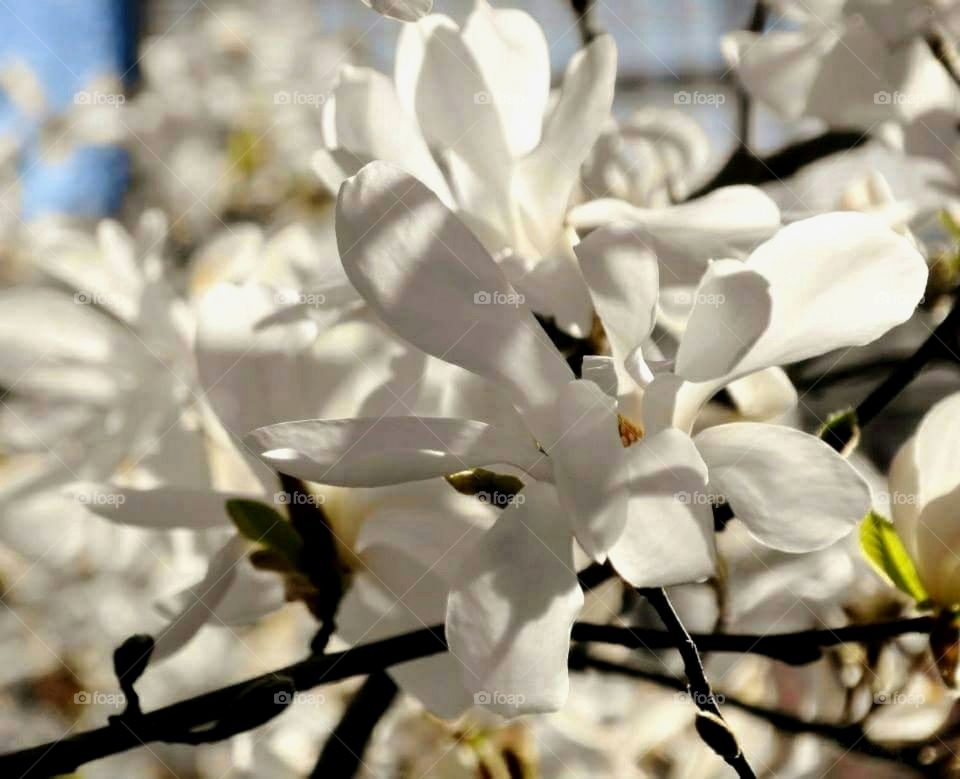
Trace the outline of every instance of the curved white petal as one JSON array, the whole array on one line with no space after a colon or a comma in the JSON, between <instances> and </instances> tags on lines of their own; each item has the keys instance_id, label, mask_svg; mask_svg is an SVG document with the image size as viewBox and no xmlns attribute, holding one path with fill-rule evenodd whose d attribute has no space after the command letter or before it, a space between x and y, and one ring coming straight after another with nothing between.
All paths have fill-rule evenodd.
<instances>
[{"instance_id":1,"label":"curved white petal","mask_svg":"<svg viewBox=\"0 0 960 779\"><path fill-rule=\"evenodd\" d=\"M771 367L743 377L728 384L726 389L741 415L749 419L760 421L773 419L796 407L798 396L796 389L783 369L776 367Z\"/></svg>"},{"instance_id":2,"label":"curved white petal","mask_svg":"<svg viewBox=\"0 0 960 779\"><path fill-rule=\"evenodd\" d=\"M395 62L395 79L400 100L407 110L417 117L421 129L432 149L445 157L458 203L468 217L491 224L496 232L508 238L514 233L513 217L509 195L512 160L503 125L483 70L457 25L448 17L436 14L403 28L399 37Z\"/></svg>"},{"instance_id":3,"label":"curved white petal","mask_svg":"<svg viewBox=\"0 0 960 779\"><path fill-rule=\"evenodd\" d=\"M361 0L364 4L385 16L405 22L412 22L421 18L430 12L433 4L433 0Z\"/></svg>"},{"instance_id":4,"label":"curved white petal","mask_svg":"<svg viewBox=\"0 0 960 779\"><path fill-rule=\"evenodd\" d=\"M699 432L694 440L709 469L711 488L727 499L735 515L745 523L752 535L767 546L787 552L807 552L826 547L850 533L871 507L870 487L849 463L824 442L813 436L791 428L767 424L746 422L721 425Z\"/></svg>"},{"instance_id":5,"label":"curved white petal","mask_svg":"<svg viewBox=\"0 0 960 779\"><path fill-rule=\"evenodd\" d=\"M917 519L913 546L918 573L929 595L937 603L948 608L960 603L960 555L957 551L960 547L960 524L957 520L960 503L960 485L953 490L941 495L922 505Z\"/></svg>"},{"instance_id":6,"label":"curved white petal","mask_svg":"<svg viewBox=\"0 0 960 779\"><path fill-rule=\"evenodd\" d=\"M557 236L561 234L563 221L581 166L609 118L613 97L617 57L616 45L610 35L600 35L572 57L564 75L560 96L544 128L541 144L520 163L514 183L514 196L523 214L525 230L544 254L552 253Z\"/></svg>"},{"instance_id":7,"label":"curved white petal","mask_svg":"<svg viewBox=\"0 0 960 779\"><path fill-rule=\"evenodd\" d=\"M342 600L337 613L337 634L353 645L360 645L443 622L445 616L448 584L434 571L427 570L406 553L382 548L370 552L366 562L367 568L356 574L350 588ZM420 700L426 708L439 717L454 718L472 705L473 699L461 683L464 667L454 653L443 651L432 656L391 666L387 671L403 690Z\"/></svg>"},{"instance_id":8,"label":"curved white petal","mask_svg":"<svg viewBox=\"0 0 960 779\"><path fill-rule=\"evenodd\" d=\"M471 420L413 417L382 417L338 420L310 420L281 423L257 429L247 436L248 443L268 465L280 472L311 481L340 486L369 487L423 480L485 465L508 463L521 468L541 471L546 467L545 458L529 435Z\"/></svg>"},{"instance_id":9,"label":"curved white petal","mask_svg":"<svg viewBox=\"0 0 960 779\"><path fill-rule=\"evenodd\" d=\"M515 403L534 409L549 405L559 389L574 377L570 369L482 245L428 189L408 175L385 163L372 163L342 186L337 207L337 236L345 271L364 299L396 333L428 353L507 386Z\"/></svg>"},{"instance_id":10,"label":"curved white petal","mask_svg":"<svg viewBox=\"0 0 960 779\"><path fill-rule=\"evenodd\" d=\"M484 81L489 89L489 98L499 116L511 156L519 157L531 151L539 142L550 89L550 67L547 43L540 25L525 11L509 8L493 9L486 0L478 0L463 29L463 39L474 56Z\"/></svg>"},{"instance_id":11,"label":"curved white petal","mask_svg":"<svg viewBox=\"0 0 960 779\"><path fill-rule=\"evenodd\" d=\"M531 482L521 493L525 501L507 508L470 555L449 594L446 621L447 636L451 651L464 664L463 683L475 696L475 701L508 718L526 713L555 711L563 705L568 691L567 662L572 625L584 602L575 572L570 530L551 487Z\"/></svg>"},{"instance_id":12,"label":"curved white petal","mask_svg":"<svg viewBox=\"0 0 960 779\"><path fill-rule=\"evenodd\" d=\"M448 587L465 559L492 523L499 511L470 498L457 494L442 482L435 491L420 483L414 491L397 492L396 487L377 491L378 501L364 521L356 546L362 565L340 605L337 616L337 634L352 644L361 644L443 622L445 618ZM448 718L456 717L474 702L460 681L465 668L453 653L444 653L394 666L388 670L406 692L416 697L435 715Z\"/></svg>"},{"instance_id":13,"label":"curved white petal","mask_svg":"<svg viewBox=\"0 0 960 779\"><path fill-rule=\"evenodd\" d=\"M652 332L656 319L656 308L659 286L659 273L656 255L645 247L636 231L630 226L618 225L595 230L574 248L597 312L609 340L614 358L622 362L632 350L643 342Z\"/></svg>"},{"instance_id":14,"label":"curved white petal","mask_svg":"<svg viewBox=\"0 0 960 779\"><path fill-rule=\"evenodd\" d=\"M221 602L237 576L237 568L243 561L250 544L237 534L221 548L210 561L207 572L203 578L178 597L182 609L172 617L167 627L155 636L155 646L149 662L157 662L173 654L188 642L210 618L213 612Z\"/></svg>"},{"instance_id":15,"label":"curved white petal","mask_svg":"<svg viewBox=\"0 0 960 779\"><path fill-rule=\"evenodd\" d=\"M892 514L900 535L911 552L917 556L920 518L926 505L960 488L960 474L956 468L960 458L960 393L954 393L938 401L924 416L913 435L899 450L891 465L889 477Z\"/></svg>"},{"instance_id":16,"label":"curved white petal","mask_svg":"<svg viewBox=\"0 0 960 779\"><path fill-rule=\"evenodd\" d=\"M370 68L363 68L347 65L341 69L337 86L323 107L324 143L330 151L341 148L356 157L355 172L370 160L383 160L406 170L433 190L444 203L453 204L452 195L414 119L400 102L392 81L386 76Z\"/></svg>"},{"instance_id":17,"label":"curved white petal","mask_svg":"<svg viewBox=\"0 0 960 779\"><path fill-rule=\"evenodd\" d=\"M247 494L223 493L208 489L165 486L149 489L133 489L102 483L83 482L69 485L63 489L89 511L99 516L119 524L162 529L181 528L200 529L230 527L231 523L225 509L226 500L239 498L256 499L259 495Z\"/></svg>"},{"instance_id":18,"label":"curved white petal","mask_svg":"<svg viewBox=\"0 0 960 779\"><path fill-rule=\"evenodd\" d=\"M553 463L555 484L562 505L567 512L578 541L586 553L595 560L602 561L623 530L627 514L627 459L619 436L616 402L592 382L579 380L566 385L559 399L558 406L562 435L548 451Z\"/></svg>"},{"instance_id":19,"label":"curved white petal","mask_svg":"<svg viewBox=\"0 0 960 779\"><path fill-rule=\"evenodd\" d=\"M864 214L835 212L790 224L758 248L744 263L745 272L719 280L724 288L717 289L718 280L709 276L701 285L678 356L677 372L694 381L717 378L732 356L743 353L730 368L726 381L770 366L788 364L836 349L868 344L911 316L925 289L928 266L912 244L876 218ZM770 321L761 337L752 341L739 332L732 338L727 326L730 321L739 321L749 309L757 315L758 284L752 273L769 283ZM701 355L722 354L724 359L700 362Z\"/></svg>"},{"instance_id":20,"label":"curved white petal","mask_svg":"<svg viewBox=\"0 0 960 779\"><path fill-rule=\"evenodd\" d=\"M638 208L627 204L615 205L616 201L601 200L586 203L571 210L570 221L579 229L592 229L610 223L611 217L633 227L648 248L656 254L662 266L663 283L670 285L696 282L709 259L742 258L759 244L773 235L780 226L780 212L775 202L763 191L753 186L737 185L718 189L702 197L680 204L663 208Z\"/></svg>"},{"instance_id":21,"label":"curved white petal","mask_svg":"<svg viewBox=\"0 0 960 779\"><path fill-rule=\"evenodd\" d=\"M631 466L628 518L623 533L609 553L610 562L620 575L634 586L666 586L702 580L715 573L716 557L712 512L707 493L707 468L689 436L676 430L668 429L644 439L627 449Z\"/></svg>"},{"instance_id":22,"label":"curved white petal","mask_svg":"<svg viewBox=\"0 0 960 779\"><path fill-rule=\"evenodd\" d=\"M694 306L689 317L677 351L675 369L678 375L692 382L707 381L733 373L769 329L774 305L769 280L736 260L723 260L711 263L696 293Z\"/></svg>"}]
</instances>

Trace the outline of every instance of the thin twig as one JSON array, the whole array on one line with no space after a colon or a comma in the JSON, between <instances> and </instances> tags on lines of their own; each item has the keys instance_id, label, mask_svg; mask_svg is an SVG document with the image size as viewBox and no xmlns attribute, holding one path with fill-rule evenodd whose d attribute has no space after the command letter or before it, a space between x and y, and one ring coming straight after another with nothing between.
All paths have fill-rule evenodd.
<instances>
[{"instance_id":1,"label":"thin twig","mask_svg":"<svg viewBox=\"0 0 960 779\"><path fill-rule=\"evenodd\" d=\"M588 45L601 32L595 23L594 17L595 13L594 7L596 0L571 0L571 5L576 18L582 41L584 46Z\"/></svg>"},{"instance_id":2,"label":"thin twig","mask_svg":"<svg viewBox=\"0 0 960 779\"><path fill-rule=\"evenodd\" d=\"M812 734L833 742L845 750L916 767L922 766L919 759L922 745L904 745L897 748L888 748L869 740L863 728L857 724L846 725L804 720L776 709L772 709L747 702L736 697L724 694L721 702L764 720L783 732L793 734ZM571 670L581 670L592 669L600 672L621 674L679 691L687 690L684 682L674 677L629 665L603 660L582 651L576 651L571 654Z\"/></svg>"},{"instance_id":3,"label":"thin twig","mask_svg":"<svg viewBox=\"0 0 960 779\"><path fill-rule=\"evenodd\" d=\"M683 624L673 606L664 588L645 588L639 590L657 612L666 629L677 641L679 652L683 661L691 696L698 709L710 715L706 720L697 719L698 732L705 743L730 765L741 779L755 779L756 775L749 764L732 731L726 726L703 666L696 643ZM713 723L707 728L701 727L706 723Z\"/></svg>"},{"instance_id":4,"label":"thin twig","mask_svg":"<svg viewBox=\"0 0 960 779\"><path fill-rule=\"evenodd\" d=\"M328 737L312 773L310 779L324 779L328 777L340 777L347 779L354 776L363 762L362 758L374 729L395 699L398 693L396 684L385 671L376 671L369 676L350 702L340 721Z\"/></svg>"},{"instance_id":5,"label":"thin twig","mask_svg":"<svg viewBox=\"0 0 960 779\"><path fill-rule=\"evenodd\" d=\"M751 130L752 101L750 95L738 80L737 86L738 106L738 148L748 154L751 146L750 140ZM765 0L757 0L751 17L746 28L748 32L762 34L766 23L767 11Z\"/></svg>"}]
</instances>

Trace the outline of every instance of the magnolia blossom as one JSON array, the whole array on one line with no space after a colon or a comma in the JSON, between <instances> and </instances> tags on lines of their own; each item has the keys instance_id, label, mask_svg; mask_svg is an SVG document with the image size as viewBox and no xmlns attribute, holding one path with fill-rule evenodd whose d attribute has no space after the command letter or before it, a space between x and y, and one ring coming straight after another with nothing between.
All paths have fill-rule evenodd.
<instances>
[{"instance_id":1,"label":"magnolia blossom","mask_svg":"<svg viewBox=\"0 0 960 779\"><path fill-rule=\"evenodd\" d=\"M750 423L724 425L699 433L695 442L665 413L670 398L684 390L683 371L699 378L700 404L728 381L778 363L807 357L813 343L821 350L870 341L907 316L922 293L925 265L911 245L877 221L858 215L830 215L785 229L746 260L714 262L700 290L721 282L730 304L712 306L713 324L696 304L678 351L678 373L654 377L639 350L655 324L657 257L616 229L596 231L580 248L582 269L614 352L607 369L590 371L613 396L628 395L648 384L654 398L640 407L648 429L617 412L617 402L591 380L577 380L485 248L431 191L410 176L385 163L372 163L342 187L338 203L337 234L346 273L365 300L396 333L428 353L470 370L498 385L522 415L522 426L440 417L367 418L289 422L258 429L248 440L275 469L321 483L362 487L417 481L468 468L505 463L520 469L530 481L465 561L447 600L447 630L452 652L467 661L467 689L525 691L521 707L492 703L501 714L557 708L565 697L568 630L582 602L573 564L572 538L595 560L608 560L634 586L658 586L705 578L714 571L713 521L708 486L725 496L759 541L792 553L822 548L846 534L869 507L869 490L861 478L826 444L797 430ZM809 318L801 329L790 311L815 306L824 293L806 280L818 277L819 263L852 265L849 295L861 295L864 271L855 265L861 255L882 268L875 283L888 295L890 278L910 305L874 307L847 300L848 321ZM791 315L791 331L778 330L773 312ZM843 227L834 249L816 244ZM769 347L750 362L755 345ZM796 478L784 486L785 471Z\"/></svg>"},{"instance_id":2,"label":"magnolia blossom","mask_svg":"<svg viewBox=\"0 0 960 779\"><path fill-rule=\"evenodd\" d=\"M492 9L486 0L478 0L462 29L444 15L431 15L401 30L393 80L370 68L345 67L341 72L339 84L323 108L323 140L325 148L315 159L317 170L332 189L373 159L391 162L415 176L461 217L504 266L517 289L529 297L533 310L556 318L558 325L578 336L590 332L590 304L570 247L577 240L564 218L579 179L580 168L610 116L616 65L616 49L611 37L602 34L573 56L563 77L559 96L551 106L549 55L543 32L530 16L516 9Z\"/></svg>"},{"instance_id":3,"label":"magnolia blossom","mask_svg":"<svg viewBox=\"0 0 960 779\"><path fill-rule=\"evenodd\" d=\"M126 544L111 529L83 521L84 509L61 490L78 479L106 480L112 478L127 484L153 484L180 473L197 480L205 472L203 438L195 434L200 420L192 407L195 377L189 348L190 328L187 306L177 298L165 273L162 253L166 224L161 214L147 212L135 237L114 222L102 222L95 234L54 224L36 225L29 255L37 283L4 289L0 321L0 382L9 390L3 404L2 437L6 450L13 453L2 468L2 507L5 541L31 556L44 556L50 562L86 553L106 565L120 565L127 557L121 549L145 551L132 535Z\"/></svg>"},{"instance_id":4,"label":"magnolia blossom","mask_svg":"<svg viewBox=\"0 0 960 779\"><path fill-rule=\"evenodd\" d=\"M663 207L686 197L691 189L704 177L710 158L710 146L706 133L696 121L682 111L651 107L638 110L621 120L610 119L583 166L582 181L586 199L616 198L640 207Z\"/></svg>"},{"instance_id":5,"label":"magnolia blossom","mask_svg":"<svg viewBox=\"0 0 960 779\"><path fill-rule=\"evenodd\" d=\"M956 512L960 493L960 480L956 475L957 429L960 424L960 393L954 393L934 405L922 420L915 433L901 448L892 463L889 476L890 506L897 531L914 562L921 581L932 601L943 608L953 608L960 603L960 562L955 551L957 540Z\"/></svg>"},{"instance_id":6,"label":"magnolia blossom","mask_svg":"<svg viewBox=\"0 0 960 779\"><path fill-rule=\"evenodd\" d=\"M935 19L927 3L916 0L826 0L822 2L795 2L791 0L772 0L773 12L790 23L763 33L739 31L728 34L722 41L724 54L749 93L787 119L815 116L837 127L859 127L866 131L887 120L907 124L925 114L939 110L957 111L960 92L950 76L931 51L924 38Z\"/></svg>"}]
</instances>

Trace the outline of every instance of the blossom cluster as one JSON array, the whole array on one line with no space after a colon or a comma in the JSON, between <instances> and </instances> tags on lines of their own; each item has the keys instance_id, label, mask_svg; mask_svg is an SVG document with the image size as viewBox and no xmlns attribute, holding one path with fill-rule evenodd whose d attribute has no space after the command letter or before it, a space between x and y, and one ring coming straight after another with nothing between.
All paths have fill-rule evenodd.
<instances>
[{"instance_id":1,"label":"blossom cluster","mask_svg":"<svg viewBox=\"0 0 960 779\"><path fill-rule=\"evenodd\" d=\"M54 219L10 228L2 236L10 262L0 289L0 548L10 560L14 613L60 597L70 617L41 615L63 654L75 651L69 623L82 618L104 652L135 632L154 637L144 687L171 696L241 667L307 645L318 626L331 646L351 647L442 624L448 651L389 666L405 707L370 765L414 763L424 776L459 776L438 744L460 743L453 722L471 721L486 737L464 760L481 775L510 776L485 749L508 749L518 729L562 750L574 768L543 775L626 775L654 747L682 766L684 750L704 749L704 777L724 768L689 727L703 695L648 692L639 704L626 679L579 684L569 664L576 621L644 625L635 593L669 587L685 620L702 632L783 632L920 612L952 616L960 609L960 384L947 370L899 420L883 418L862 430L850 408L880 381L863 366L909 356L948 314L960 273L958 224L960 84L947 49L960 34L960 6L951 2L760 2L776 22L717 42L750 107L820 124L823 140L855 130L855 142L776 176L711 171L708 136L683 108L726 111L725 101L675 100L673 106L618 114L618 46L610 33L588 35L552 86L548 38L528 12L480 0L459 20L423 0L362 0L399 29L393 73L380 72L349 46L289 17L245 12L226 20L240 35L218 41L209 27L185 31L144 52L145 88L117 105L85 98L72 110L116 113L139 176L124 216L90 225ZM707 664L726 690L801 708L819 720L858 710L877 739L931 736L953 705L943 681L914 672L922 649L899 646L877 659L848 655L800 671L755 658ZM296 748L248 745L247 770L294 776L338 715L343 695L280 694L325 716L289 729ZM756 722L730 718L749 757L786 777L828 770L837 756L796 743L783 752ZM619 719L633 741L576 731L607 718ZM746 136L733 156L751 171L778 163L749 148ZM289 54L256 43L268 18ZM957 334L941 342L940 362L959 363ZM604 567L609 584L585 589L582 574ZM655 738L650 720L658 706L674 712ZM108 701L85 680L80 703ZM852 365L853 381L830 386L829 376ZM956 671L930 641L944 680ZM830 438L841 421L854 428L840 446ZM38 595L20 584L44 573ZM521 750L524 763L554 764Z\"/></svg>"}]
</instances>

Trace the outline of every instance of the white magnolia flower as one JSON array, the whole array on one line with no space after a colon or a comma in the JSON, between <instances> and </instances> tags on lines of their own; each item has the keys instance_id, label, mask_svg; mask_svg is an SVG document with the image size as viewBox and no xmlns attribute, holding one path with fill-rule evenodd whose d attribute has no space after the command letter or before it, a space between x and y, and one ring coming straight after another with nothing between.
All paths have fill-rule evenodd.
<instances>
[{"instance_id":1,"label":"white magnolia flower","mask_svg":"<svg viewBox=\"0 0 960 779\"><path fill-rule=\"evenodd\" d=\"M648 107L634 112L622 120L610 120L584 164L582 174L585 199L613 198L625 201L639 207L664 207L685 198L703 177L710 159L710 145L707 135L700 125L684 111Z\"/></svg>"},{"instance_id":2,"label":"white magnolia flower","mask_svg":"<svg viewBox=\"0 0 960 779\"><path fill-rule=\"evenodd\" d=\"M943 608L952 608L960 603L960 559L957 555L958 537L956 514L960 493L960 481L956 468L958 429L960 425L960 393L955 393L938 402L924 417L913 436L902 446L892 463L889 476L890 506L897 532L914 562L921 581L932 601Z\"/></svg>"},{"instance_id":3,"label":"white magnolia flower","mask_svg":"<svg viewBox=\"0 0 960 779\"><path fill-rule=\"evenodd\" d=\"M83 553L105 565L122 565L127 556L120 551L131 547L146 552L135 539L124 545L110 529L85 519L86 509L61 491L74 480L116 480L128 484L153 484L178 475L202 482L206 470L203 440L197 433L199 418L192 408L195 377L189 346L190 330L188 311L164 275L162 252L165 221L158 213L146 213L135 238L110 220L100 224L95 237L84 231L53 225L35 225L29 255L39 280L47 279L48 285L23 285L4 290L0 327L0 381L9 391L3 402L2 436L5 449L13 455L3 465L2 510L5 540L27 555L46 556L49 563Z\"/></svg>"},{"instance_id":4,"label":"white magnolia flower","mask_svg":"<svg viewBox=\"0 0 960 779\"><path fill-rule=\"evenodd\" d=\"M932 18L927 12L927 4L916 0L830 0L813 3L776 0L774 12L786 16L791 25L761 33L739 31L728 34L721 43L725 55L749 93L785 118L818 117L832 126L872 129L876 124L891 120L905 124L926 113L937 109L957 111L960 95L953 80L928 47L923 35Z\"/></svg>"},{"instance_id":5,"label":"white magnolia flower","mask_svg":"<svg viewBox=\"0 0 960 779\"><path fill-rule=\"evenodd\" d=\"M707 489L708 479L761 541L792 552L822 548L847 533L869 507L869 491L862 479L826 444L797 430L749 423L726 425L699 433L695 445L680 426L662 422L666 393L657 394L647 436L617 413L616 402L591 381L576 379L488 252L436 196L414 178L385 163L372 163L343 186L338 203L337 231L345 270L356 288L384 322L421 349L496 382L523 415L523 425L511 427L469 419L400 417L289 422L255 430L249 442L273 468L308 480L351 487L368 487L422 480L471 467L506 464L522 469L529 483L463 564L447 602L447 633L453 653L467 663L464 685L476 692L498 690L523 691L523 705L492 700L493 708L505 714L556 708L565 699L568 630L583 601L573 567L571 537L596 561L608 558L621 575L634 586L658 586L705 578L714 571L713 519ZM802 226L763 245L747 262L723 261L730 292L737 308L714 307L721 317L710 329L696 306L678 355L679 365L723 378L700 402L733 378L791 359L807 336L822 349L872 339L907 316L921 294L925 264L899 236L866 217L840 214ZM615 229L595 232L581 247L583 271L614 352L605 370L591 372L615 395L637 391L652 379L637 348L654 327L657 259ZM873 289L888 292L888 275L908 297L919 286L909 308L860 306L848 300L849 322L810 321L810 331L776 332L771 300L803 307L828 290L803 286L820 266L796 268L797 256L835 230L836 253L810 251L821 263L854 262L862 255L881 265ZM738 375L735 369L765 337L774 342L759 365ZM855 284L836 282L848 296L859 294L863 275L851 271ZM787 298L775 282L789 271L794 274ZM670 373L656 380L677 390L684 382ZM783 486L782 473L795 474L794 483ZM717 276L715 263L704 287Z\"/></svg>"},{"instance_id":6,"label":"white magnolia flower","mask_svg":"<svg viewBox=\"0 0 960 779\"><path fill-rule=\"evenodd\" d=\"M341 71L340 82L323 108L324 150L314 159L318 171L333 190L370 160L388 161L414 175L460 216L509 270L508 275L538 313L555 316L559 326L579 336L589 332L592 311L570 247L576 239L564 219L579 178L580 167L609 118L614 86L617 50L610 36L601 35L573 56L566 70L556 102L549 107L550 70L547 45L542 30L527 13L514 9L492 9L485 0L478 0L462 29L446 16L432 15L401 30L393 80L372 69L347 67Z\"/></svg>"},{"instance_id":7,"label":"white magnolia flower","mask_svg":"<svg viewBox=\"0 0 960 779\"><path fill-rule=\"evenodd\" d=\"M325 32L316 5L308 0L279 0L267 7L249 0L242 0L214 10L198 5L176 25L144 43L141 59L142 85L123 108L136 180L126 202L160 206L171 216L173 234L190 246L240 213L258 218L281 210L305 213L320 190L308 162L317 144L322 103L327 97L338 68L353 57L351 42Z\"/></svg>"}]
</instances>

